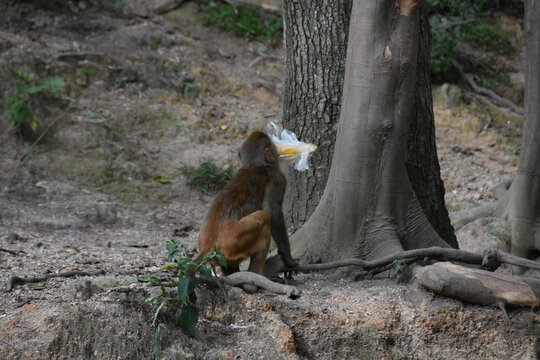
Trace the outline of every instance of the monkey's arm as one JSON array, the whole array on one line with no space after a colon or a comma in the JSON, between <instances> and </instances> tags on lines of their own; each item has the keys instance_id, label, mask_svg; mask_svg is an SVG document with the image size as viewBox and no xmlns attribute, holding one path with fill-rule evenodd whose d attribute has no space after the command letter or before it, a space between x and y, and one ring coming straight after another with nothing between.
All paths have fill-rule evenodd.
<instances>
[{"instance_id":1,"label":"monkey's arm","mask_svg":"<svg viewBox=\"0 0 540 360\"><path fill-rule=\"evenodd\" d=\"M278 248L278 252L282 258L284 262L287 267L292 267L298 264L298 262L292 258L291 254L289 238L286 229L284 217L281 208L276 206L272 206L270 210L271 216L271 235L275 242Z\"/></svg>"}]
</instances>

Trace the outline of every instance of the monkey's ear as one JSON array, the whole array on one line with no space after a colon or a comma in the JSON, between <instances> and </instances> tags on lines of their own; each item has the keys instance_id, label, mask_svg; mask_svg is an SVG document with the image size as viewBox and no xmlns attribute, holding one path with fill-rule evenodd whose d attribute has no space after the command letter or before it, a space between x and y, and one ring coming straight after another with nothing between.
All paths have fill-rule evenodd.
<instances>
[{"instance_id":1,"label":"monkey's ear","mask_svg":"<svg viewBox=\"0 0 540 360\"><path fill-rule=\"evenodd\" d=\"M274 160L274 155L271 148L269 146L265 146L264 149L264 156L267 162L273 164L275 159Z\"/></svg>"}]
</instances>

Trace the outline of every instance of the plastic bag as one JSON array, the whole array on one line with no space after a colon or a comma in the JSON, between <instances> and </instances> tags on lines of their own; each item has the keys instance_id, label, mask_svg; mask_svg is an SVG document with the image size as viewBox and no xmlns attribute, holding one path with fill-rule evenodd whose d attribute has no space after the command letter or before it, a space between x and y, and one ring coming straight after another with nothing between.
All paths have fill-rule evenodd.
<instances>
[{"instance_id":1,"label":"plastic bag","mask_svg":"<svg viewBox=\"0 0 540 360\"><path fill-rule=\"evenodd\" d=\"M273 142L276 146L281 159L295 161L295 168L299 171L304 171L309 169L308 160L310 154L317 149L316 145L299 141L294 133L284 129L283 131L273 122L267 123L267 133L271 138Z\"/></svg>"}]
</instances>

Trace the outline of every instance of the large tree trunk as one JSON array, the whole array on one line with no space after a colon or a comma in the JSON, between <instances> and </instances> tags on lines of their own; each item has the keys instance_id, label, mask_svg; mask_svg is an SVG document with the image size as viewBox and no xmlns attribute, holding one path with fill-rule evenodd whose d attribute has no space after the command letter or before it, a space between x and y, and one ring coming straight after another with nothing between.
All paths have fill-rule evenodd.
<instances>
[{"instance_id":1,"label":"large tree trunk","mask_svg":"<svg viewBox=\"0 0 540 360\"><path fill-rule=\"evenodd\" d=\"M283 103L283 123L286 128L296 133L301 139L318 145L318 150L312 155L311 168L308 172L299 173L295 170L290 170L288 176L289 185L284 205L285 215L289 221L289 227L293 232L307 220L317 205L322 195L330 169L330 162L333 155L337 124L341 103L350 12L352 0L294 0L283 2L286 46Z\"/></svg>"},{"instance_id":2,"label":"large tree trunk","mask_svg":"<svg viewBox=\"0 0 540 360\"><path fill-rule=\"evenodd\" d=\"M335 135L340 109L348 27L350 15L350 1L326 0L318 2L300 0L284 2L286 48L285 87L283 105L284 110L283 119L285 127L295 132L300 138L317 144L319 148L312 159L313 169L306 174L290 171L288 193L284 207L293 233L309 218L320 199L330 170L330 160L333 155ZM419 4L420 30L417 82L414 100L414 113L411 118L408 146L407 169L412 186L429 221L441 237L454 248L458 246L444 202L444 187L441 179L435 144L435 137L429 69L431 38L425 2L421 0Z\"/></svg>"},{"instance_id":3,"label":"large tree trunk","mask_svg":"<svg viewBox=\"0 0 540 360\"><path fill-rule=\"evenodd\" d=\"M435 130L430 73L431 53L431 33L426 2L421 0L417 2L419 17L419 31L416 82L414 101L414 108L408 136L407 171L415 193L430 223L445 241L454 248L459 248L444 200L445 191L443 182L440 176L440 170L436 148Z\"/></svg>"},{"instance_id":4,"label":"large tree trunk","mask_svg":"<svg viewBox=\"0 0 540 360\"><path fill-rule=\"evenodd\" d=\"M512 231L511 250L512 254L523 257L530 257L537 256L540 249L540 115L540 6L539 0L527 0L525 4L525 77L526 81L525 88L525 121L523 130L521 151L516 176L505 199L508 203L506 210L510 217L512 225Z\"/></svg>"},{"instance_id":5,"label":"large tree trunk","mask_svg":"<svg viewBox=\"0 0 540 360\"><path fill-rule=\"evenodd\" d=\"M433 160L434 138L410 138L411 128L420 132L426 128L425 112L419 117L418 106L431 106L430 95L424 90L419 94L417 85L427 86L424 80L417 83L417 72L428 71L424 57L429 55L429 45L420 44L420 25L425 19L423 2L418 6L411 0L390 0L382 1L358 0L353 3L350 27L343 97L335 150L328 182L320 203L309 220L294 236L293 247L296 254L303 254L310 260L328 261L352 256L369 259L408 249L433 246L448 246L430 223L424 212L411 182L411 178L417 181L416 166L418 158L407 162L408 149L415 144L427 151L414 154ZM428 127L429 132L433 136L433 128Z\"/></svg>"}]
</instances>

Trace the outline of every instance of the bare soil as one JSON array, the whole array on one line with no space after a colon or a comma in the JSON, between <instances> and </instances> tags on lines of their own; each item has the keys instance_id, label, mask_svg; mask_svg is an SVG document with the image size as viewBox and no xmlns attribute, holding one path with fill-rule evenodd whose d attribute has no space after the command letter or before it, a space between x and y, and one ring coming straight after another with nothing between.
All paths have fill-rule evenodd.
<instances>
[{"instance_id":1,"label":"bare soil","mask_svg":"<svg viewBox=\"0 0 540 360\"><path fill-rule=\"evenodd\" d=\"M58 74L66 81L65 100L56 94L33 97L31 107L38 115L37 131L9 129L5 113L0 122L0 247L17 253L0 251L0 282L4 287L11 276L29 277L72 270L106 270L103 276L52 279L34 286L20 285L0 296L0 359L152 359L156 345L152 323L155 305L147 303L160 289L137 282L132 275L156 274L166 262L165 240L175 236L195 250L198 229L215 193L202 194L187 186L178 168L184 165L198 165L201 160L214 159L221 164L236 163L236 149L249 131L263 127L269 120L279 122L283 48L247 40L201 25L197 4L190 2L162 15L153 14L150 1L125 0L123 8L102 9L80 6L52 11L26 4L0 5L4 21L0 22L0 62L21 59L11 66L35 75L40 82ZM540 314L533 309L509 309L509 320L499 309L472 305L434 295L412 283L406 284L386 278L355 281L330 273L297 274L292 282L303 291L297 300L262 292L249 295L238 289L229 289L226 294L203 288L197 296L202 318L193 333L187 333L174 326L174 314L165 313L161 359L537 359ZM508 135L515 125L476 133L484 118L482 111L464 103L451 107L436 101L438 149L449 209L455 211L495 200L490 189L513 175L517 159L515 144ZM484 218L457 231L460 248L476 251L495 246L505 248L505 221ZM3 100L14 94L17 80L5 66L0 69L0 93ZM268 57L255 63L261 45L266 45ZM45 130L47 134L26 155L35 139ZM171 181L163 184L152 179L160 175Z\"/></svg>"}]
</instances>

